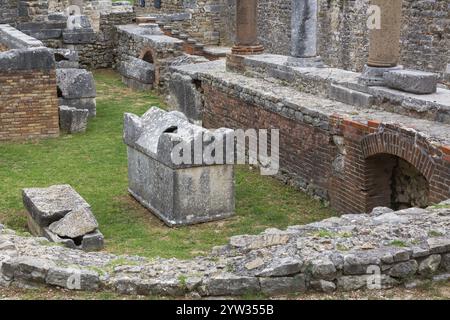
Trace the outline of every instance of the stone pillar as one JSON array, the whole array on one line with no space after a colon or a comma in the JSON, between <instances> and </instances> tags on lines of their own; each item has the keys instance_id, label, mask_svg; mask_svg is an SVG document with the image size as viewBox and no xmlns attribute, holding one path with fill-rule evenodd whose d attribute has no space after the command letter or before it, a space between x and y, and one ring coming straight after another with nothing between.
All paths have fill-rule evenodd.
<instances>
[{"instance_id":1,"label":"stone pillar","mask_svg":"<svg viewBox=\"0 0 450 320\"><path fill-rule=\"evenodd\" d=\"M317 27L318 15L317 17L318 8L317 0L292 0L291 38L292 43L291 54L294 57L304 58L317 57Z\"/></svg>"},{"instance_id":2,"label":"stone pillar","mask_svg":"<svg viewBox=\"0 0 450 320\"><path fill-rule=\"evenodd\" d=\"M383 73L393 70L401 69L398 64L400 53L400 41L402 10L402 0L371 0L371 5L375 5L380 8L381 18L380 28L370 30L370 35L369 56L367 64L360 79L365 85L383 85Z\"/></svg>"},{"instance_id":3,"label":"stone pillar","mask_svg":"<svg viewBox=\"0 0 450 320\"><path fill-rule=\"evenodd\" d=\"M304 67L318 67L323 66L321 59L317 54L317 36L318 14L318 0L292 0L291 34L291 55L293 58L288 60L288 65Z\"/></svg>"},{"instance_id":4,"label":"stone pillar","mask_svg":"<svg viewBox=\"0 0 450 320\"><path fill-rule=\"evenodd\" d=\"M236 0L236 37L235 44L232 49L232 53L238 55L246 55L263 53L264 47L258 44L257 33L257 0Z\"/></svg>"}]
</instances>

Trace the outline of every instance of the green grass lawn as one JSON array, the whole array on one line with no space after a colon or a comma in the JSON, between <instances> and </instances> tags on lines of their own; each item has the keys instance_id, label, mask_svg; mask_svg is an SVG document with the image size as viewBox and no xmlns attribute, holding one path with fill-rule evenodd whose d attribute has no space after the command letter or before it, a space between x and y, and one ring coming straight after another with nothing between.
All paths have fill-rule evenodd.
<instances>
[{"instance_id":1,"label":"green grass lawn","mask_svg":"<svg viewBox=\"0 0 450 320\"><path fill-rule=\"evenodd\" d=\"M97 101L97 117L89 122L88 130L85 134L67 135L54 139L29 142L0 144L0 222L16 230L26 231L26 222L21 197L21 189L29 187L45 187L55 184L70 184L90 203L106 239L106 250L115 253L137 254L149 257L156 256L186 258L207 253L213 246L225 244L230 236L249 233L256 234L270 227L284 228L290 225L307 223L335 215L331 209L323 207L321 203L271 178L259 176L259 170L243 167L236 168L236 216L228 220L195 226L172 229L167 227L131 198L127 192L127 168L126 149L122 140L123 112L130 112L141 115L151 106L166 107L153 92L140 93L132 91L124 86L116 74L107 70L95 72L98 96Z\"/></svg>"}]
</instances>

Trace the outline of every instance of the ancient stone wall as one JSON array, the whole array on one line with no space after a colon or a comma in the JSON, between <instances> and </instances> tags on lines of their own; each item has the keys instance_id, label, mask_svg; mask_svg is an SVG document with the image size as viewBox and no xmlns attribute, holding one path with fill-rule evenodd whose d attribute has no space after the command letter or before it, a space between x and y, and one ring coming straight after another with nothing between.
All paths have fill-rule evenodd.
<instances>
[{"instance_id":1,"label":"ancient stone wall","mask_svg":"<svg viewBox=\"0 0 450 320\"><path fill-rule=\"evenodd\" d=\"M425 178L429 189L426 203L417 203L415 197L409 197L409 206L414 204L425 205L438 202L450 197L448 186L450 182L450 150L446 147L439 148L432 146L426 138L414 131L401 128L394 124L384 125L371 120L366 124L339 116L325 116L315 111L285 110L273 105L270 101L246 90L244 97L241 93L242 88L236 88L223 82L203 80L204 104L203 116L204 126L210 128L226 127L231 128L252 128L259 129L280 128L280 156L281 178L310 193L329 200L332 206L341 212L348 213L367 212L376 206L396 207L391 195L398 192L392 185L394 166L390 167L389 177L383 180L379 179L380 166L371 165L371 157L382 154L389 154L408 162Z\"/></svg>"},{"instance_id":2,"label":"ancient stone wall","mask_svg":"<svg viewBox=\"0 0 450 320\"><path fill-rule=\"evenodd\" d=\"M10 24L14 23L18 16L17 5L18 7L18 0L0 0L0 24Z\"/></svg>"},{"instance_id":3,"label":"ancient stone wall","mask_svg":"<svg viewBox=\"0 0 450 320\"><path fill-rule=\"evenodd\" d=\"M427 1L403 0L403 14L401 46L401 63L406 67L442 73L449 62L450 34L450 13L447 0ZM369 0L319 0L319 9L318 42L319 53L329 66L360 72L367 60L368 44L368 35L366 23ZM266 52L287 55L290 51L290 42L291 0L259 0L258 5L258 22L259 40L266 48ZM222 22L220 29L221 43L228 44L233 43L235 24L235 0L220 0L223 6L221 14Z\"/></svg>"},{"instance_id":4,"label":"ancient stone wall","mask_svg":"<svg viewBox=\"0 0 450 320\"><path fill-rule=\"evenodd\" d=\"M120 61L127 60L128 56L141 59L146 58L147 62L153 63L155 72L155 86L162 90L165 90L165 83L170 75L169 68L174 59L182 55L183 53L183 42L184 41L158 34L152 35L142 35L140 27L127 26L117 27L117 52L116 59L114 63L114 67L118 66Z\"/></svg>"}]
</instances>

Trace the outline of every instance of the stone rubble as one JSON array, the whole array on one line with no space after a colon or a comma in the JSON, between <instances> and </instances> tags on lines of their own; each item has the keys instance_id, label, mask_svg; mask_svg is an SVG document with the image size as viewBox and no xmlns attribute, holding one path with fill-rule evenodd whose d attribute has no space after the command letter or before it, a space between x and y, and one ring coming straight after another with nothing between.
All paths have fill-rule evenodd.
<instances>
[{"instance_id":1,"label":"stone rubble","mask_svg":"<svg viewBox=\"0 0 450 320\"><path fill-rule=\"evenodd\" d=\"M89 253L52 245L44 238L22 237L0 225L0 286L12 285L29 287L47 285L70 289L91 291L106 290L127 294L175 296L193 295L198 296L239 296L251 292L272 295L317 291L326 292L357 290L366 288L383 289L401 285L410 286L415 282L427 280L443 281L450 278L450 209L448 202L425 210L414 208L393 212L385 208L377 208L370 214L344 215L301 226L293 226L284 231L270 229L259 235L246 235L233 237L228 245L214 248L210 255L189 260L167 259L150 259L134 256L118 256L106 253Z\"/></svg>"}]
</instances>

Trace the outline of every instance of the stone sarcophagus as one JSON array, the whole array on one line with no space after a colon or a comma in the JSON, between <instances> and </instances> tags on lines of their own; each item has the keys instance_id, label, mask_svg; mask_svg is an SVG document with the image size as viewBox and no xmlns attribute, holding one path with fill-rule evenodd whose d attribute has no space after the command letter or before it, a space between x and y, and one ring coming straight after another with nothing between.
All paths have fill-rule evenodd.
<instances>
[{"instance_id":1,"label":"stone sarcophagus","mask_svg":"<svg viewBox=\"0 0 450 320\"><path fill-rule=\"evenodd\" d=\"M141 117L131 114L125 114L124 121L124 141L128 147L128 162L129 192L138 201L165 222L169 226L189 225L227 218L233 214L235 206L234 195L234 168L232 164L226 165L224 161L211 161L211 157L206 158L202 155L214 149L214 146L223 146L210 153L217 159L219 154L223 154L225 144L220 144L228 139L234 131L226 129L219 129L213 133L201 127L191 124L183 114L178 112L166 112L157 108L152 108Z\"/></svg>"}]
</instances>

